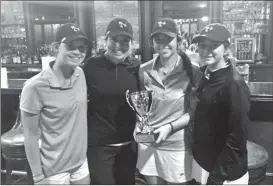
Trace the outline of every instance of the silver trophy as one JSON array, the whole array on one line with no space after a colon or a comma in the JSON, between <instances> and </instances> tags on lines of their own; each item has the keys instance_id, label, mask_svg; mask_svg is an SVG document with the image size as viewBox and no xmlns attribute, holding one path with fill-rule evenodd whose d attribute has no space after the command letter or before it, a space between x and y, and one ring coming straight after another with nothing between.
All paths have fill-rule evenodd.
<instances>
[{"instance_id":1,"label":"silver trophy","mask_svg":"<svg viewBox=\"0 0 273 186\"><path fill-rule=\"evenodd\" d=\"M152 103L152 91L148 91L146 90L129 93L129 90L127 90L126 93L126 98L128 103L133 110L139 115L141 119L140 123L141 127L141 132L136 134L136 142L141 143L148 143L155 142L156 140L154 132L153 134L153 129L149 124L148 119L148 115L150 112L151 107Z\"/></svg>"}]
</instances>

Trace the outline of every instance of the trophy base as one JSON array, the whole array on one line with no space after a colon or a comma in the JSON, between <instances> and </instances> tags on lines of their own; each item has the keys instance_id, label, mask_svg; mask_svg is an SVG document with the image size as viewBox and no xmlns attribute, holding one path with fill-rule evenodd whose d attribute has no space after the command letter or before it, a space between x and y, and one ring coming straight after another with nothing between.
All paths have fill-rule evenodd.
<instances>
[{"instance_id":1,"label":"trophy base","mask_svg":"<svg viewBox=\"0 0 273 186\"><path fill-rule=\"evenodd\" d=\"M156 139L155 134L151 133L137 133L135 139L137 143L152 143L156 141Z\"/></svg>"}]
</instances>

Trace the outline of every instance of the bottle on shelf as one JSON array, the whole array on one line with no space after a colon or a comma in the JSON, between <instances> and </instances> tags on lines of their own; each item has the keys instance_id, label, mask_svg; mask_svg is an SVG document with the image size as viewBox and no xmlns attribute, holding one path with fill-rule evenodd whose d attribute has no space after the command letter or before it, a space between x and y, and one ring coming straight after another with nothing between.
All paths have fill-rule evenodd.
<instances>
[{"instance_id":1,"label":"bottle on shelf","mask_svg":"<svg viewBox=\"0 0 273 186\"><path fill-rule=\"evenodd\" d=\"M27 45L26 47L26 45L22 45L21 54L21 63L23 64L27 64L28 62Z\"/></svg>"},{"instance_id":2,"label":"bottle on shelf","mask_svg":"<svg viewBox=\"0 0 273 186\"><path fill-rule=\"evenodd\" d=\"M17 63L20 64L22 63L21 58L21 48L19 45L17 48L16 54L17 52Z\"/></svg>"},{"instance_id":3,"label":"bottle on shelf","mask_svg":"<svg viewBox=\"0 0 273 186\"><path fill-rule=\"evenodd\" d=\"M39 50L37 47L36 51L32 56L32 64L40 64L40 58L39 54Z\"/></svg>"}]
</instances>

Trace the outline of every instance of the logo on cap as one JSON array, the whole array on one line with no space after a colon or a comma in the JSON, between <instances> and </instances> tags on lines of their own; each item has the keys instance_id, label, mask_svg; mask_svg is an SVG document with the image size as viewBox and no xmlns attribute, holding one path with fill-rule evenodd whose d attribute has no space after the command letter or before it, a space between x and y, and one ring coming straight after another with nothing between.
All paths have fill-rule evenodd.
<instances>
[{"instance_id":1,"label":"logo on cap","mask_svg":"<svg viewBox=\"0 0 273 186\"><path fill-rule=\"evenodd\" d=\"M163 27L161 26L166 24L166 22L159 21L158 23L159 27Z\"/></svg>"},{"instance_id":2,"label":"logo on cap","mask_svg":"<svg viewBox=\"0 0 273 186\"><path fill-rule=\"evenodd\" d=\"M80 28L78 28L73 25L71 27L75 32L80 31Z\"/></svg>"},{"instance_id":3,"label":"logo on cap","mask_svg":"<svg viewBox=\"0 0 273 186\"><path fill-rule=\"evenodd\" d=\"M128 26L124 23L120 21L119 20L119 24L121 28L127 27Z\"/></svg>"},{"instance_id":4,"label":"logo on cap","mask_svg":"<svg viewBox=\"0 0 273 186\"><path fill-rule=\"evenodd\" d=\"M208 26L206 27L205 28L205 32L208 32L209 30L213 30L213 27Z\"/></svg>"}]
</instances>

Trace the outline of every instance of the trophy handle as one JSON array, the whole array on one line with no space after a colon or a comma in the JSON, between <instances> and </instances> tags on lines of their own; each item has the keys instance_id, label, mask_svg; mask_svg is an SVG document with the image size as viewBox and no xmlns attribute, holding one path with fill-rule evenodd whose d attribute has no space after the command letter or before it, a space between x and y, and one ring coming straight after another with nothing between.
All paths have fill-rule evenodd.
<instances>
[{"instance_id":1,"label":"trophy handle","mask_svg":"<svg viewBox=\"0 0 273 186\"><path fill-rule=\"evenodd\" d=\"M126 98L127 102L131 108L135 111L135 110L130 101L129 92L129 90L127 90L126 93Z\"/></svg>"},{"instance_id":2,"label":"trophy handle","mask_svg":"<svg viewBox=\"0 0 273 186\"><path fill-rule=\"evenodd\" d=\"M150 102L149 104L148 113L146 114L149 114L150 113L153 101L152 96L153 90L148 90L148 94Z\"/></svg>"}]
</instances>

